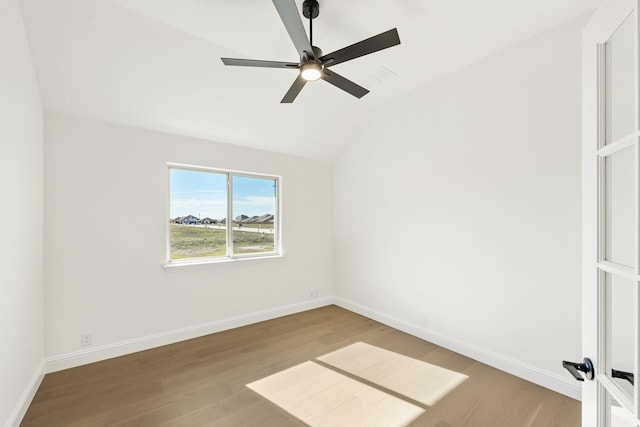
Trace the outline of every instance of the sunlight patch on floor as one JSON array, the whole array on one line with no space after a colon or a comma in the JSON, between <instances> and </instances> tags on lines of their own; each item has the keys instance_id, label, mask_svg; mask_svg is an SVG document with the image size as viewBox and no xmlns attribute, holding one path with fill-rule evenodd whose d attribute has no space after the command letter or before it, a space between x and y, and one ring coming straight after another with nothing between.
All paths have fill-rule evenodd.
<instances>
[{"instance_id":1,"label":"sunlight patch on floor","mask_svg":"<svg viewBox=\"0 0 640 427\"><path fill-rule=\"evenodd\" d=\"M405 427L425 412L422 408L312 362L309 361L246 385L251 389L297 418L313 427L333 427L337 426L364 427Z\"/></svg>"},{"instance_id":2,"label":"sunlight patch on floor","mask_svg":"<svg viewBox=\"0 0 640 427\"><path fill-rule=\"evenodd\" d=\"M323 365L309 361L246 385L251 389L297 418L313 427L358 426L377 427L405 427L425 412L425 408L418 405L433 406L467 379L466 375L365 343L358 342L317 358ZM367 381L370 385L358 380Z\"/></svg>"},{"instance_id":3,"label":"sunlight patch on floor","mask_svg":"<svg viewBox=\"0 0 640 427\"><path fill-rule=\"evenodd\" d=\"M358 342L323 356L316 358L323 362L355 376L359 377L421 403L430 406L434 405L468 378L468 376L387 350L361 342Z\"/></svg>"}]
</instances>

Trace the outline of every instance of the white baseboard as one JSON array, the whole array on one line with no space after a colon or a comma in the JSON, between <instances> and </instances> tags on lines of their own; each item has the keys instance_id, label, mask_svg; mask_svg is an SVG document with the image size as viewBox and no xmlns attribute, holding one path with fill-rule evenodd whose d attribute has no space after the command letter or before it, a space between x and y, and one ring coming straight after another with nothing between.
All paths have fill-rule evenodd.
<instances>
[{"instance_id":1,"label":"white baseboard","mask_svg":"<svg viewBox=\"0 0 640 427\"><path fill-rule=\"evenodd\" d=\"M581 400L581 388L579 384L549 372L514 359L503 356L438 333L381 312L338 297L327 297L221 320L125 341L108 345L47 358L44 361L43 372L50 373L137 352L255 323L305 311L333 304L372 319L389 326L496 368L577 400ZM40 373L40 378L32 381L34 387L29 388L31 395L26 392L21 402L26 402L25 411L42 378ZM17 408L15 414L20 415Z\"/></svg>"},{"instance_id":2,"label":"white baseboard","mask_svg":"<svg viewBox=\"0 0 640 427\"><path fill-rule=\"evenodd\" d=\"M404 332L435 344L483 363L536 384L577 400L581 400L581 385L575 381L563 378L558 375L507 357L486 350L438 333L395 317L386 314L339 297L334 297L335 305L359 314Z\"/></svg>"},{"instance_id":3,"label":"white baseboard","mask_svg":"<svg viewBox=\"0 0 640 427\"><path fill-rule=\"evenodd\" d=\"M45 369L44 361L41 361L38 365L28 384L19 400L6 423L6 427L18 427L22 421L44 377Z\"/></svg>"},{"instance_id":4,"label":"white baseboard","mask_svg":"<svg viewBox=\"0 0 640 427\"><path fill-rule=\"evenodd\" d=\"M50 373L129 354L211 334L259 322L305 311L333 304L333 297L326 297L303 302L220 320L208 323L133 339L112 344L51 357L45 359L45 372Z\"/></svg>"}]
</instances>

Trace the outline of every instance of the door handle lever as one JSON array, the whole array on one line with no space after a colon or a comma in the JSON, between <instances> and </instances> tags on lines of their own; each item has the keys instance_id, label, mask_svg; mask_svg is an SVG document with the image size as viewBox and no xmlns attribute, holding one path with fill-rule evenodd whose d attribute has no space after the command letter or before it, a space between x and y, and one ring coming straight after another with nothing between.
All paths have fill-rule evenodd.
<instances>
[{"instance_id":1,"label":"door handle lever","mask_svg":"<svg viewBox=\"0 0 640 427\"><path fill-rule=\"evenodd\" d=\"M578 363L566 361L562 361L562 366L570 372L576 380L580 381L584 381L583 376L578 372L583 372L586 378L593 381L594 375L594 369L592 361L588 358L584 358L582 363Z\"/></svg>"},{"instance_id":2,"label":"door handle lever","mask_svg":"<svg viewBox=\"0 0 640 427\"><path fill-rule=\"evenodd\" d=\"M614 370L616 369L612 369L612 378L618 378L626 380L633 385L634 385L634 374L629 372Z\"/></svg>"}]
</instances>

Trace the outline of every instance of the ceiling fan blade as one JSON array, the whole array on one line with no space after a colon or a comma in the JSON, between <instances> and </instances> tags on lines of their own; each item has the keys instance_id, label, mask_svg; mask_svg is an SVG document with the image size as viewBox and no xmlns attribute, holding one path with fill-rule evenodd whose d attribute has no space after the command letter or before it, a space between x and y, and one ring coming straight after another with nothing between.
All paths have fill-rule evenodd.
<instances>
[{"instance_id":1,"label":"ceiling fan blade","mask_svg":"<svg viewBox=\"0 0 640 427\"><path fill-rule=\"evenodd\" d=\"M351 81L332 71L325 69L321 77L324 80L340 89L345 91L358 98L361 98L369 92L367 89Z\"/></svg>"},{"instance_id":2,"label":"ceiling fan blade","mask_svg":"<svg viewBox=\"0 0 640 427\"><path fill-rule=\"evenodd\" d=\"M315 56L301 19L300 14L294 0L272 0L275 7L282 20L293 43L301 58L303 58L305 52L310 59L315 59Z\"/></svg>"},{"instance_id":3,"label":"ceiling fan blade","mask_svg":"<svg viewBox=\"0 0 640 427\"><path fill-rule=\"evenodd\" d=\"M290 88L281 101L281 103L292 103L296 98L308 80L303 79L299 74L298 76Z\"/></svg>"},{"instance_id":4,"label":"ceiling fan blade","mask_svg":"<svg viewBox=\"0 0 640 427\"><path fill-rule=\"evenodd\" d=\"M296 69L299 68L299 64L290 62L271 61L259 60L243 59L231 58L221 58L222 62L226 65L231 66L242 66L255 67L278 68L292 68Z\"/></svg>"},{"instance_id":5,"label":"ceiling fan blade","mask_svg":"<svg viewBox=\"0 0 640 427\"><path fill-rule=\"evenodd\" d=\"M400 44L399 35L396 28L382 33L354 44L336 51L322 56L318 59L328 67L388 48Z\"/></svg>"}]
</instances>

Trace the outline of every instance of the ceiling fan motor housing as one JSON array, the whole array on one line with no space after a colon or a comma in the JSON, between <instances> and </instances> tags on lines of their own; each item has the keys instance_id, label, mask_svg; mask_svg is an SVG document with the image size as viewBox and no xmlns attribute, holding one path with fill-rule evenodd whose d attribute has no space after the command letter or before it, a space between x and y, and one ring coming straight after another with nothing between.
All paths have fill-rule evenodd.
<instances>
[{"instance_id":1,"label":"ceiling fan motor housing","mask_svg":"<svg viewBox=\"0 0 640 427\"><path fill-rule=\"evenodd\" d=\"M303 5L302 11L305 18L311 19L315 19L319 14L319 4L317 0L304 0Z\"/></svg>"}]
</instances>

